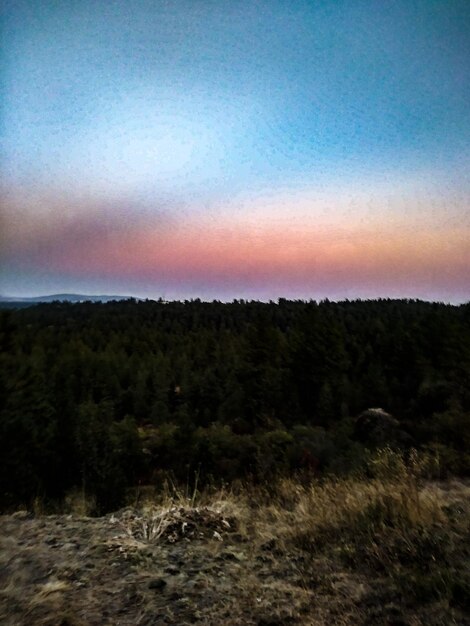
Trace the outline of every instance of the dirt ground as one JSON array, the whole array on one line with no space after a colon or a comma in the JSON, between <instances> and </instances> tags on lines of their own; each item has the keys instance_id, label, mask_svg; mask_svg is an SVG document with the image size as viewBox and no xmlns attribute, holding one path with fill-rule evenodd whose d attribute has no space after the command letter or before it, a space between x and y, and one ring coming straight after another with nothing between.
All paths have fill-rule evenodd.
<instances>
[{"instance_id":1,"label":"dirt ground","mask_svg":"<svg viewBox=\"0 0 470 626\"><path fill-rule=\"evenodd\" d=\"M287 625L379 625L400 626L470 624L470 615L437 602L418 608L411 606L385 576L367 574L367 570L346 568L343 560L336 557L334 548L323 553L310 554L304 549L278 542L273 518L271 532L262 536L245 518L242 529L238 518L209 508L175 508L148 512L129 509L99 518L70 515L35 516L25 511L0 517L0 623L6 625L92 626L97 625L143 626L199 624L276 626Z\"/></svg>"}]
</instances>

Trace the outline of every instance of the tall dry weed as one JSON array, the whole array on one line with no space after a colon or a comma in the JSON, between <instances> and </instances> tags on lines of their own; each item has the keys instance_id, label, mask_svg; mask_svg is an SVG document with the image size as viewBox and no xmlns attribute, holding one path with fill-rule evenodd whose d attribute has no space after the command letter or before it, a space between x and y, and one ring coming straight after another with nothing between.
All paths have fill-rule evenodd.
<instances>
[{"instance_id":1,"label":"tall dry weed","mask_svg":"<svg viewBox=\"0 0 470 626\"><path fill-rule=\"evenodd\" d=\"M402 455L389 449L379 450L371 459L363 476L315 480L306 485L292 479L287 479L280 481L268 504L258 509L257 526L260 534L265 536L275 528L278 538L312 550L328 541L335 541L339 533L344 537L362 537L392 528L404 532L417 527L423 528L443 521L442 505L437 492L422 489L422 484L430 459L423 459L413 452L406 458Z\"/></svg>"}]
</instances>

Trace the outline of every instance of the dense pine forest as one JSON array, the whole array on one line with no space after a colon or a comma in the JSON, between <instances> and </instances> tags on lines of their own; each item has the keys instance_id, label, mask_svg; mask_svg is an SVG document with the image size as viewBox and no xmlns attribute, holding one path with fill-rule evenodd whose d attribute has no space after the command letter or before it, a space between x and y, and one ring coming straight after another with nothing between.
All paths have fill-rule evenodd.
<instances>
[{"instance_id":1,"label":"dense pine forest","mask_svg":"<svg viewBox=\"0 0 470 626\"><path fill-rule=\"evenodd\" d=\"M191 301L175 302L130 300L104 303L50 303L0 311L0 505L3 510L39 499L59 502L70 490L79 489L95 498L97 513L122 505L130 487L160 483L169 475L174 481L231 482L238 479L263 482L294 472L346 474L361 466L370 449L380 446L423 449L436 457L439 475L470 473L470 304L456 306L407 300L349 301L337 303L280 300L276 303L237 301L231 303ZM379 426L363 416L369 407L382 407L388 416Z\"/></svg>"}]
</instances>

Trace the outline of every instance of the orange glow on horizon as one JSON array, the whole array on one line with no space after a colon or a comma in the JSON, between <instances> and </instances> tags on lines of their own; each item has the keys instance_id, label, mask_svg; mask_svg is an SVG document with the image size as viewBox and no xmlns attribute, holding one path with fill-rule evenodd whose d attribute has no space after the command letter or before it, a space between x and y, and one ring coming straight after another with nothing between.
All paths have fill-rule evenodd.
<instances>
[{"instance_id":1,"label":"orange glow on horizon","mask_svg":"<svg viewBox=\"0 0 470 626\"><path fill-rule=\"evenodd\" d=\"M46 262L49 269L58 269L80 275L93 275L158 278L181 280L198 279L204 281L216 280L229 282L244 279L250 282L263 280L308 282L316 277L344 282L356 280L387 284L398 280L414 278L432 280L437 276L464 276L470 262L467 233L457 229L444 232L426 231L401 233L391 229L378 232L365 228L339 232L324 229L318 233L313 227L301 229L293 225L267 227L257 232L242 226L224 228L220 225L195 224L162 233L158 230L139 229L129 233L115 233L104 240L100 233L95 239L70 245L66 251L61 247L49 252Z\"/></svg>"},{"instance_id":2,"label":"orange glow on horizon","mask_svg":"<svg viewBox=\"0 0 470 626\"><path fill-rule=\"evenodd\" d=\"M315 198L311 195L275 196L268 198L252 198L249 202L218 207L211 213L198 207L176 209L133 207L123 202L88 202L86 198L72 200L68 211L60 212L61 198L54 194L41 203L41 210L23 209L19 196L9 200L9 214L18 216L10 221L2 244L4 259L12 258L20 268L81 280L125 281L133 285L146 285L148 292L162 284L169 291L183 288L191 293L252 289L253 293L269 292L283 294L294 289L296 293L310 293L315 289L355 295L365 287L372 293L393 293L406 285L409 293L435 293L435 286L443 292L453 289L465 294L470 290L470 230L463 218L442 219L439 212L423 219L423 206L404 203L400 211L374 203L370 207L359 194L350 207L342 197L333 194ZM462 216L463 207L456 207Z\"/></svg>"}]
</instances>

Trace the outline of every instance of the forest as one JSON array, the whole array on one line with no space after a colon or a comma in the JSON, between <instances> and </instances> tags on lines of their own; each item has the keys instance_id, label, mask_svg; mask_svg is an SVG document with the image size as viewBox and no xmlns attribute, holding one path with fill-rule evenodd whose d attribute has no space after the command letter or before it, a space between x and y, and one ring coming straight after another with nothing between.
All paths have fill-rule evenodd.
<instances>
[{"instance_id":1,"label":"forest","mask_svg":"<svg viewBox=\"0 0 470 626\"><path fill-rule=\"evenodd\" d=\"M456 306L412 300L389 300L328 302L280 300L276 302L137 301L133 299L117 302L56 302L0 310L0 510L29 504L36 498L58 503L70 490L79 489L95 499L97 514L122 506L130 489L143 485L160 485L166 476L179 483L197 480L202 484L225 484L237 481L270 482L277 477L296 474L347 475L361 467L371 450L380 446L422 450L436 458L439 477L470 474L470 304ZM360 415L379 406L387 416L386 427L377 433Z\"/></svg>"}]
</instances>

